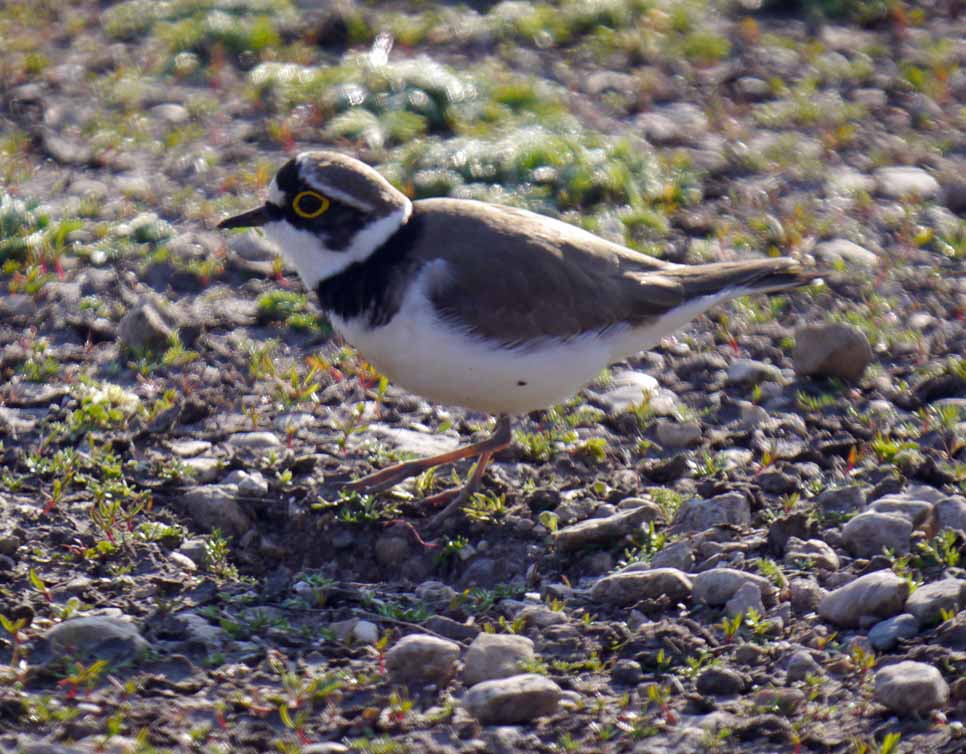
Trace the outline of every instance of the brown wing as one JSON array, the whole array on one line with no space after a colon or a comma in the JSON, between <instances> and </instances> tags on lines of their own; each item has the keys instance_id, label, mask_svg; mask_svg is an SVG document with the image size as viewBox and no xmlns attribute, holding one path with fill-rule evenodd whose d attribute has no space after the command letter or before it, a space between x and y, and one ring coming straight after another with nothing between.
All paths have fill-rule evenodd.
<instances>
[{"instance_id":1,"label":"brown wing","mask_svg":"<svg viewBox=\"0 0 966 754\"><path fill-rule=\"evenodd\" d=\"M426 261L441 259L449 263L435 268L429 297L441 315L485 338L507 343L521 343L545 337L565 338L602 330L623 322L641 323L660 315L684 300L684 288L679 281L656 274L674 266L642 255L565 223L518 209L458 200L432 199L415 203L423 224L419 255Z\"/></svg>"}]
</instances>

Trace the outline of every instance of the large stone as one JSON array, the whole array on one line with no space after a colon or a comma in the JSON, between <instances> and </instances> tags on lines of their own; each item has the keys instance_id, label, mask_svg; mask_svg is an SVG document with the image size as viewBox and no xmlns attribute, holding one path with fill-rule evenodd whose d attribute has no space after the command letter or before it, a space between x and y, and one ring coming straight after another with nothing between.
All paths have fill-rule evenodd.
<instances>
[{"instance_id":1,"label":"large stone","mask_svg":"<svg viewBox=\"0 0 966 754\"><path fill-rule=\"evenodd\" d=\"M873 358L873 353L866 335L853 326L842 323L828 323L802 327L796 333L796 342L792 357L795 372L801 376L834 377L855 381L859 379Z\"/></svg>"},{"instance_id":2,"label":"large stone","mask_svg":"<svg viewBox=\"0 0 966 754\"><path fill-rule=\"evenodd\" d=\"M879 193L885 196L894 198L913 197L923 199L935 198L939 195L941 188L939 182L931 175L921 168L906 166L881 167L875 172L876 186Z\"/></svg>"},{"instance_id":3,"label":"large stone","mask_svg":"<svg viewBox=\"0 0 966 754\"><path fill-rule=\"evenodd\" d=\"M686 447L700 443L702 435L701 425L695 421L681 423L665 420L661 420L656 424L655 431L657 439L661 446L674 449Z\"/></svg>"},{"instance_id":4,"label":"large stone","mask_svg":"<svg viewBox=\"0 0 966 754\"><path fill-rule=\"evenodd\" d=\"M823 541L816 539L802 540L796 537L789 537L784 560L786 564L794 565L811 564L818 568L833 571L839 569L840 561L833 548Z\"/></svg>"},{"instance_id":5,"label":"large stone","mask_svg":"<svg viewBox=\"0 0 966 754\"><path fill-rule=\"evenodd\" d=\"M842 515L861 511L866 506L866 488L856 485L847 486L828 489L819 494L815 499L815 505L819 507L823 514L829 514Z\"/></svg>"},{"instance_id":6,"label":"large stone","mask_svg":"<svg viewBox=\"0 0 966 754\"><path fill-rule=\"evenodd\" d=\"M808 578L795 578L790 580L789 585L790 601L793 610L799 613L815 612L818 606L827 594L826 590L813 580Z\"/></svg>"},{"instance_id":7,"label":"large stone","mask_svg":"<svg viewBox=\"0 0 966 754\"><path fill-rule=\"evenodd\" d=\"M141 303L132 308L123 316L118 325L118 337L121 343L129 349L136 351L163 351L169 347L175 336L174 330L168 325L157 310L149 303Z\"/></svg>"},{"instance_id":8,"label":"large stone","mask_svg":"<svg viewBox=\"0 0 966 754\"><path fill-rule=\"evenodd\" d=\"M906 611L914 616L921 626L928 627L938 624L942 621L942 612L946 611L955 614L960 610L966 608L966 580L947 578L942 580L923 585L917 588L908 599L905 607Z\"/></svg>"},{"instance_id":9,"label":"large stone","mask_svg":"<svg viewBox=\"0 0 966 754\"><path fill-rule=\"evenodd\" d=\"M386 653L385 660L389 676L395 682L410 684L434 684L438 687L444 687L455 674L460 653L460 647L457 643L426 634L413 634L404 637Z\"/></svg>"},{"instance_id":10,"label":"large stone","mask_svg":"<svg viewBox=\"0 0 966 754\"><path fill-rule=\"evenodd\" d=\"M781 378L781 370L774 365L749 359L736 359L729 365L727 373L727 383L749 386L759 385L764 382L771 381L778 382Z\"/></svg>"},{"instance_id":11,"label":"large stone","mask_svg":"<svg viewBox=\"0 0 966 754\"><path fill-rule=\"evenodd\" d=\"M526 637L517 635L480 633L473 641L466 653L464 660L463 681L469 687L481 682L501 678L506 678L521 673L521 664L533 660L535 656L533 641Z\"/></svg>"},{"instance_id":12,"label":"large stone","mask_svg":"<svg viewBox=\"0 0 966 754\"><path fill-rule=\"evenodd\" d=\"M676 102L638 115L635 125L653 144L664 146L675 145L697 145L701 136L708 130L709 122L706 114L694 104L685 102Z\"/></svg>"},{"instance_id":13,"label":"large stone","mask_svg":"<svg viewBox=\"0 0 966 754\"><path fill-rule=\"evenodd\" d=\"M899 515L908 519L914 527L920 527L928 521L933 511L933 504L924 500L916 500L905 494L895 494L884 496L876 500L869 506L869 510L881 513L889 513Z\"/></svg>"},{"instance_id":14,"label":"large stone","mask_svg":"<svg viewBox=\"0 0 966 754\"><path fill-rule=\"evenodd\" d=\"M750 614L750 611L755 611L759 616L764 613L761 591L757 585L752 583L746 582L740 586L734 594L727 602L725 606L725 614L732 618L736 616Z\"/></svg>"},{"instance_id":15,"label":"large stone","mask_svg":"<svg viewBox=\"0 0 966 754\"><path fill-rule=\"evenodd\" d=\"M678 400L674 393L661 387L656 378L644 373L626 369L614 371L605 385L600 387L592 386L589 390L593 395L596 403L613 415L618 415L646 401L650 409L660 415L671 415L678 409Z\"/></svg>"},{"instance_id":16,"label":"large stone","mask_svg":"<svg viewBox=\"0 0 966 754\"><path fill-rule=\"evenodd\" d=\"M743 674L738 671L729 668L712 666L701 672L697 677L695 683L697 691L701 694L707 696L728 696L741 693L749 686L749 679Z\"/></svg>"},{"instance_id":17,"label":"large stone","mask_svg":"<svg viewBox=\"0 0 966 754\"><path fill-rule=\"evenodd\" d=\"M869 642L874 649L881 651L890 651L895 648L900 640L914 638L919 632L919 624L915 617L907 613L903 613L879 622L872 626L868 634Z\"/></svg>"},{"instance_id":18,"label":"large stone","mask_svg":"<svg viewBox=\"0 0 966 754\"><path fill-rule=\"evenodd\" d=\"M710 499L692 499L685 502L678 510L672 526L677 530L700 532L720 524L749 525L751 521L751 510L747 499L743 493L734 492L719 495Z\"/></svg>"},{"instance_id":19,"label":"large stone","mask_svg":"<svg viewBox=\"0 0 966 754\"><path fill-rule=\"evenodd\" d=\"M251 451L272 450L281 448L282 442L275 433L266 431L253 431L251 432L238 432L231 435L227 438L226 442L231 448L241 450Z\"/></svg>"},{"instance_id":20,"label":"large stone","mask_svg":"<svg viewBox=\"0 0 966 754\"><path fill-rule=\"evenodd\" d=\"M371 424L366 431L368 436L374 435L385 442L395 447L398 451L418 457L432 456L449 452L457 448L459 444L459 437L448 434L434 434L382 424Z\"/></svg>"},{"instance_id":21,"label":"large stone","mask_svg":"<svg viewBox=\"0 0 966 754\"><path fill-rule=\"evenodd\" d=\"M825 595L818 606L819 615L824 619L838 626L853 628L858 627L863 618L887 618L902 612L910 591L909 583L888 570L883 570L867 574Z\"/></svg>"},{"instance_id":22,"label":"large stone","mask_svg":"<svg viewBox=\"0 0 966 754\"><path fill-rule=\"evenodd\" d=\"M843 239L836 239L817 244L813 252L816 257L827 264L838 262L865 268L875 268L879 263L879 258L875 253L851 241Z\"/></svg>"},{"instance_id":23,"label":"large stone","mask_svg":"<svg viewBox=\"0 0 966 754\"><path fill-rule=\"evenodd\" d=\"M966 499L961 496L951 496L936 503L934 509L937 525L940 529L947 528L966 532Z\"/></svg>"},{"instance_id":24,"label":"large stone","mask_svg":"<svg viewBox=\"0 0 966 754\"><path fill-rule=\"evenodd\" d=\"M620 511L610 516L585 520L557 531L553 537L556 547L563 552L575 550L588 545L610 545L621 540L625 536L639 532L642 524L661 519L663 515L661 508L650 501L636 507Z\"/></svg>"},{"instance_id":25,"label":"large stone","mask_svg":"<svg viewBox=\"0 0 966 754\"><path fill-rule=\"evenodd\" d=\"M875 700L899 715L910 715L924 713L943 707L949 701L949 686L936 668L924 663L912 661L902 661L879 670L875 676Z\"/></svg>"},{"instance_id":26,"label":"large stone","mask_svg":"<svg viewBox=\"0 0 966 754\"><path fill-rule=\"evenodd\" d=\"M206 485L188 489L176 501L178 506L184 510L197 524L208 530L218 529L228 536L238 536L252 529L252 520L236 500L237 488L233 486L215 485Z\"/></svg>"},{"instance_id":27,"label":"large stone","mask_svg":"<svg viewBox=\"0 0 966 754\"><path fill-rule=\"evenodd\" d=\"M144 654L150 646L133 624L119 617L105 616L91 616L71 619L52 627L45 635L56 654L85 660L104 659L117 662L136 658Z\"/></svg>"},{"instance_id":28,"label":"large stone","mask_svg":"<svg viewBox=\"0 0 966 754\"><path fill-rule=\"evenodd\" d=\"M693 600L712 606L722 606L732 599L741 587L746 584L751 584L757 587L765 602L773 602L776 590L773 584L764 577L735 569L721 567L699 573L693 576Z\"/></svg>"},{"instance_id":29,"label":"large stone","mask_svg":"<svg viewBox=\"0 0 966 754\"><path fill-rule=\"evenodd\" d=\"M805 700L804 692L797 688L788 688L772 687L762 689L756 692L752 698L753 703L756 708L774 709L780 714L789 717L793 716Z\"/></svg>"},{"instance_id":30,"label":"large stone","mask_svg":"<svg viewBox=\"0 0 966 754\"><path fill-rule=\"evenodd\" d=\"M674 604L688 601L692 591L692 582L685 573L673 568L658 568L644 571L630 571L607 576L595 583L591 591L591 597L594 601L616 605L628 605L647 599L653 600L665 596Z\"/></svg>"},{"instance_id":31,"label":"large stone","mask_svg":"<svg viewBox=\"0 0 966 754\"><path fill-rule=\"evenodd\" d=\"M818 675L821 671L821 667L809 651L803 649L796 652L789 658L788 665L786 671L786 679L788 683L792 683L803 681L810 675Z\"/></svg>"},{"instance_id":32,"label":"large stone","mask_svg":"<svg viewBox=\"0 0 966 754\"><path fill-rule=\"evenodd\" d=\"M657 552L651 561L650 568L674 568L687 573L693 568L695 560L691 544L686 540L678 540L667 545ZM623 570L632 570L631 567ZM635 568L633 570L641 570Z\"/></svg>"},{"instance_id":33,"label":"large stone","mask_svg":"<svg viewBox=\"0 0 966 754\"><path fill-rule=\"evenodd\" d=\"M468 690L463 699L463 704L468 713L484 724L510 724L527 723L536 718L553 714L556 710L562 693L560 687L550 679L536 674L523 674L505 678L487 681L475 685Z\"/></svg>"},{"instance_id":34,"label":"large stone","mask_svg":"<svg viewBox=\"0 0 966 754\"><path fill-rule=\"evenodd\" d=\"M912 523L904 516L888 513L870 511L855 516L843 527L842 536L846 548L854 555L860 557L871 557L881 553L887 548L897 553L905 553L909 551L910 539L913 530Z\"/></svg>"}]
</instances>

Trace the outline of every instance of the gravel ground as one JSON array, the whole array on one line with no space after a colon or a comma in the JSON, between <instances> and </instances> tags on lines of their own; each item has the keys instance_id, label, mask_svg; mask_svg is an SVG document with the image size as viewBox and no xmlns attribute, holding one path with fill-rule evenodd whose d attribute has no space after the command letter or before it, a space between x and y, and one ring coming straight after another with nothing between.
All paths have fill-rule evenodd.
<instances>
[{"instance_id":1,"label":"gravel ground","mask_svg":"<svg viewBox=\"0 0 966 754\"><path fill-rule=\"evenodd\" d=\"M966 741L966 23L959 2L724 3L701 0L451 4L224 0L30 2L0 8L0 278L0 752L415 752L964 752ZM465 463L423 476L375 499L339 493L343 482L399 459L445 450L489 432L490 418L430 404L389 384L340 341L260 235L214 231L219 218L254 203L285 156L310 146L338 147L372 162L411 196L481 197L556 215L649 254L684 263L791 254L830 271L822 283L783 298L739 300L702 318L651 352L611 369L569 403L517 422L513 448L498 456L480 494L449 529L430 538L422 498L469 472Z\"/></svg>"}]
</instances>

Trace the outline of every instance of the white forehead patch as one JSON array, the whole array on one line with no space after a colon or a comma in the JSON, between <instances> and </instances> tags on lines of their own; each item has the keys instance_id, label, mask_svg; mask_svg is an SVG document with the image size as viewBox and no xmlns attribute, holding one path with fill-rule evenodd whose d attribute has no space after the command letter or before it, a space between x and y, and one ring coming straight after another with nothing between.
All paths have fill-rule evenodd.
<instances>
[{"instance_id":1,"label":"white forehead patch","mask_svg":"<svg viewBox=\"0 0 966 754\"><path fill-rule=\"evenodd\" d=\"M283 192L278 187L276 179L273 177L268 188L268 202L279 207L284 206L285 202L285 197Z\"/></svg>"}]
</instances>

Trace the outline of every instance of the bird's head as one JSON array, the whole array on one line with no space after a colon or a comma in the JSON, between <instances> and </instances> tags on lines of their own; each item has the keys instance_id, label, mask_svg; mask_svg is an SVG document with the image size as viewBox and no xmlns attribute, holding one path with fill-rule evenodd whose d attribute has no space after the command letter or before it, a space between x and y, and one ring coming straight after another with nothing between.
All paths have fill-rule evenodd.
<instances>
[{"instance_id":1,"label":"bird's head","mask_svg":"<svg viewBox=\"0 0 966 754\"><path fill-rule=\"evenodd\" d=\"M269 186L266 202L261 206L222 221L218 228L263 227L268 237L278 245L283 255L294 265L308 288L313 289L322 281L367 258L408 220L411 210L411 202L375 170L361 161L335 152L313 151L303 153L290 160L279 170Z\"/></svg>"}]
</instances>

